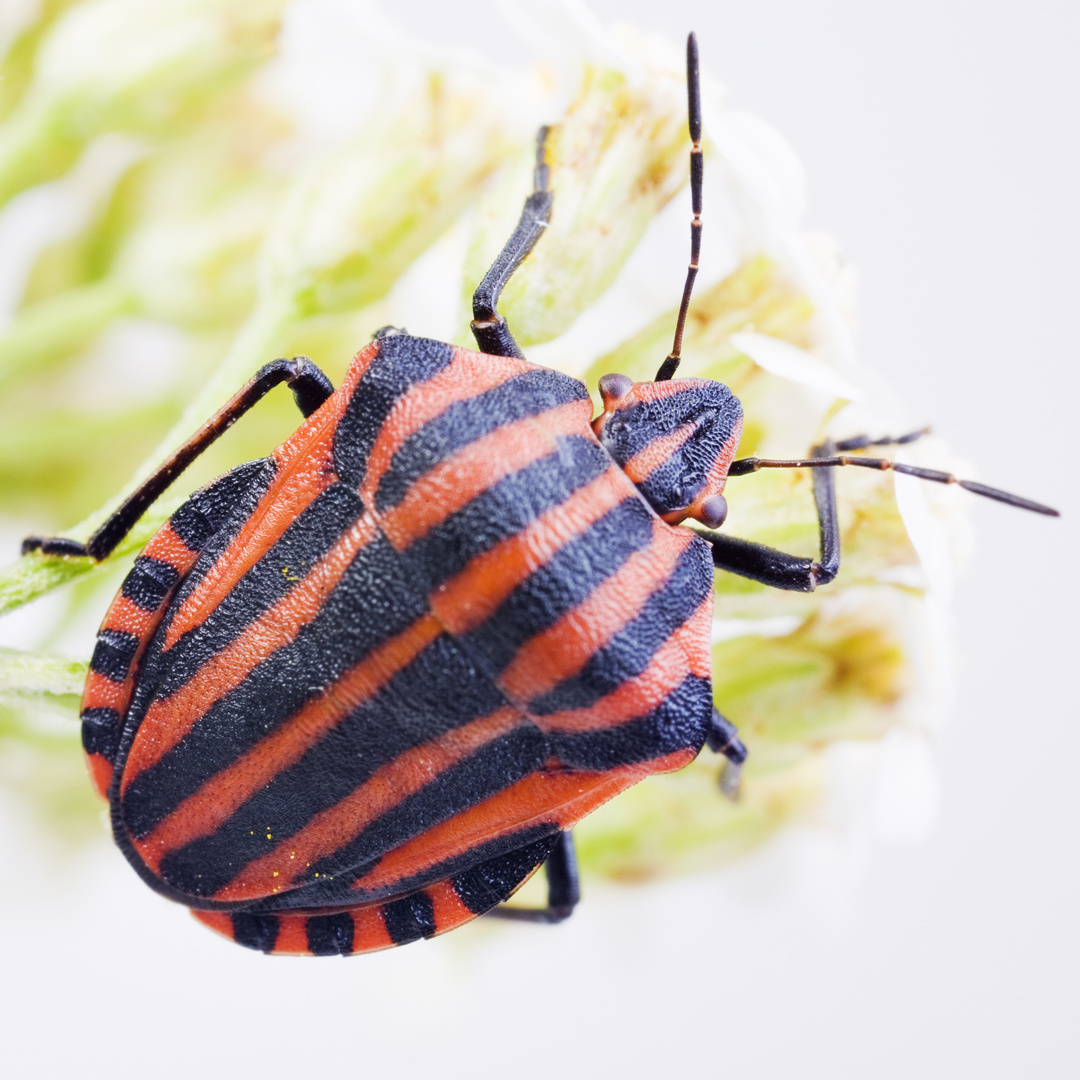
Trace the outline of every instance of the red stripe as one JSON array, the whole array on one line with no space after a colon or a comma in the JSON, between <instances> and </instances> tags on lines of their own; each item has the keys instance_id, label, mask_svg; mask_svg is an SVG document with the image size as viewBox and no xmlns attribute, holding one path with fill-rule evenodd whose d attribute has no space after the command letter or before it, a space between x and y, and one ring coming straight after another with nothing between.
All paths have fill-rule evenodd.
<instances>
[{"instance_id":1,"label":"red stripe","mask_svg":"<svg viewBox=\"0 0 1080 1080\"><path fill-rule=\"evenodd\" d=\"M425 891L432 902L434 920L436 928L434 936L438 936L448 931L456 928L478 917L465 906L450 881L442 881L428 887Z\"/></svg>"},{"instance_id":2,"label":"red stripe","mask_svg":"<svg viewBox=\"0 0 1080 1080\"><path fill-rule=\"evenodd\" d=\"M100 629L115 629L134 634L140 639L126 680L116 683L93 671L89 671L79 709L103 708L114 709L123 719L129 704L134 682L134 673L150 638L160 622L161 616L176 589L164 598L155 611L147 612L137 607L121 592L115 597L106 614ZM142 554L173 566L180 580L190 569L197 556L180 540L167 521L150 539ZM102 755L86 755L87 767L95 788L103 798L107 798L113 775L113 765Z\"/></svg>"},{"instance_id":3,"label":"red stripe","mask_svg":"<svg viewBox=\"0 0 1080 1080\"><path fill-rule=\"evenodd\" d=\"M372 448L360 493L366 504L370 505L378 485L394 454L409 437L456 402L466 400L502 384L514 376L530 370L538 370L537 365L513 358L492 357L461 348L455 348L452 361L448 366L429 380L415 385L395 402Z\"/></svg>"},{"instance_id":4,"label":"red stripe","mask_svg":"<svg viewBox=\"0 0 1080 1080\"><path fill-rule=\"evenodd\" d=\"M259 662L276 650L290 643L302 627L316 617L326 599L339 582L357 552L377 535L377 527L368 515L348 529L320 561L316 563L298 584L254 622L232 643L209 659L187 683L170 696L154 701L148 709L137 734L126 763L122 789L126 790L135 777L158 761L181 741L202 718L213 703L244 680Z\"/></svg>"},{"instance_id":5,"label":"red stripe","mask_svg":"<svg viewBox=\"0 0 1080 1080\"><path fill-rule=\"evenodd\" d=\"M108 792L111 785L114 771L112 763L104 755L96 754L84 754L85 761L93 785L98 794L104 799L108 799Z\"/></svg>"},{"instance_id":6,"label":"red stripe","mask_svg":"<svg viewBox=\"0 0 1080 1080\"><path fill-rule=\"evenodd\" d=\"M156 531L141 554L171 565L181 578L189 571L197 556L180 538L171 527L171 523L167 521Z\"/></svg>"},{"instance_id":7,"label":"red stripe","mask_svg":"<svg viewBox=\"0 0 1080 1080\"><path fill-rule=\"evenodd\" d=\"M307 925L307 914L298 914L278 915L279 925L279 931L272 954L297 955L311 955L306 931Z\"/></svg>"},{"instance_id":8,"label":"red stripe","mask_svg":"<svg viewBox=\"0 0 1080 1080\"><path fill-rule=\"evenodd\" d=\"M158 874L161 859L196 839L214 833L257 791L271 782L278 773L301 759L304 753L361 704L370 698L442 631L435 618L426 615L406 631L383 644L246 754L240 755L230 767L217 774L183 802L146 838L132 841L151 870Z\"/></svg>"},{"instance_id":9,"label":"red stripe","mask_svg":"<svg viewBox=\"0 0 1080 1080\"><path fill-rule=\"evenodd\" d=\"M256 564L316 497L337 480L334 470L333 442L336 429L347 400L342 387L286 441L272 455L277 468L273 480L236 536L177 612L165 634L164 649L170 649L182 635L200 624L216 607L237 581Z\"/></svg>"},{"instance_id":10,"label":"red stripe","mask_svg":"<svg viewBox=\"0 0 1080 1080\"><path fill-rule=\"evenodd\" d=\"M633 554L618 571L602 583L580 604L550 627L524 644L498 679L499 685L513 701L525 702L550 690L563 680L578 673L595 653L604 646L634 618L652 595L664 587L679 557L691 542L692 538L654 520L652 544L644 550Z\"/></svg>"},{"instance_id":11,"label":"red stripe","mask_svg":"<svg viewBox=\"0 0 1080 1080\"><path fill-rule=\"evenodd\" d=\"M571 710L532 718L543 731L577 733L611 727L645 715L658 706L691 673L707 678L711 672L708 638L713 603L711 596L699 608L688 622L676 630L654 655L645 670L587 709Z\"/></svg>"},{"instance_id":12,"label":"red stripe","mask_svg":"<svg viewBox=\"0 0 1080 1080\"><path fill-rule=\"evenodd\" d=\"M442 584L429 599L433 610L450 633L461 634L479 625L491 615L516 586L549 561L554 554L627 497L637 497L636 489L614 464L608 471L578 491L562 504L544 513L519 532L473 560L453 578Z\"/></svg>"},{"instance_id":13,"label":"red stripe","mask_svg":"<svg viewBox=\"0 0 1080 1080\"><path fill-rule=\"evenodd\" d=\"M372 905L352 909L351 914L354 926L353 943L353 954L380 951L390 948L395 944L388 931L382 916L382 905Z\"/></svg>"},{"instance_id":14,"label":"red stripe","mask_svg":"<svg viewBox=\"0 0 1080 1080\"><path fill-rule=\"evenodd\" d=\"M655 437L641 450L626 461L623 467L628 477L636 484L642 483L668 460L698 429L697 423L686 423L667 435Z\"/></svg>"},{"instance_id":15,"label":"red stripe","mask_svg":"<svg viewBox=\"0 0 1080 1080\"><path fill-rule=\"evenodd\" d=\"M315 816L305 828L278 844L265 856L246 866L236 878L213 896L218 901L252 900L274 894L294 886L296 880L305 877L310 866L351 841L369 824L392 809L407 797L433 781L446 769L517 726L521 721L520 714L510 709L503 709L404 753L378 770L364 783L335 805Z\"/></svg>"},{"instance_id":16,"label":"red stripe","mask_svg":"<svg viewBox=\"0 0 1080 1080\"><path fill-rule=\"evenodd\" d=\"M355 881L352 887L356 892L388 889L447 860L469 852L485 842L534 825L549 825L566 829L617 794L655 772L662 772L684 767L695 756L691 750L657 760L597 773L563 770L534 773L466 811L429 829L421 835L388 853L370 873Z\"/></svg>"},{"instance_id":17,"label":"red stripe","mask_svg":"<svg viewBox=\"0 0 1080 1080\"><path fill-rule=\"evenodd\" d=\"M379 519L388 540L401 551L433 527L504 477L557 450L556 435L585 434L591 407L587 400L575 400L543 413L506 425L475 441L439 464L415 481L402 501Z\"/></svg>"}]
</instances>

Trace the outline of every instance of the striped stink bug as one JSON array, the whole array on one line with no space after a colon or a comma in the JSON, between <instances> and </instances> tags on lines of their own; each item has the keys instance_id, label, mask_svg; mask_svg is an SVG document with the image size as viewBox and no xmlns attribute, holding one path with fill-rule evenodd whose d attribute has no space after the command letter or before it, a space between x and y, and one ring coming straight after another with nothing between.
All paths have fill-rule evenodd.
<instances>
[{"instance_id":1,"label":"striped stink bug","mask_svg":"<svg viewBox=\"0 0 1080 1080\"><path fill-rule=\"evenodd\" d=\"M683 768L706 746L728 758L725 785L733 791L746 751L734 727L713 706L709 646L715 566L781 589L808 591L835 578L840 558L832 466L860 465L954 483L950 475L850 453L917 437L825 443L799 460L734 459L742 424L742 405L726 386L703 379L674 379L700 245L702 164L696 42L687 48L693 214L692 253L671 353L649 383L610 373L598 382L604 408L596 418L582 382L526 361L496 303L507 281L535 245L553 210L542 129L533 185L516 229L473 296L476 352L385 328L357 356L338 390L303 356L266 365L86 542L30 537L23 550L103 559L187 464L277 383L287 382L306 421L267 458L240 466L191 496L152 538L125 580L100 629L82 704L83 741L93 782L110 804L115 839L143 880L234 941L272 953L354 954L442 933L487 912L546 922L565 918L579 898L571 829L584 815L647 775ZM813 467L822 552L814 561L722 535L726 477L772 467ZM548 871L549 905L536 911L497 907L543 864ZM1044 514L1051 509L973 482L954 481L977 493Z\"/></svg>"}]
</instances>

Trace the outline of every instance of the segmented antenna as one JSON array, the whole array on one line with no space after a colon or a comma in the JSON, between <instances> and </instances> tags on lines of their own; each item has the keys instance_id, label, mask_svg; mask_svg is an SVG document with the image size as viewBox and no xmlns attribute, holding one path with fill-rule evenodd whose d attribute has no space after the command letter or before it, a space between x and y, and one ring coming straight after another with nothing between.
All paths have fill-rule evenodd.
<instances>
[{"instance_id":1,"label":"segmented antenna","mask_svg":"<svg viewBox=\"0 0 1080 1080\"><path fill-rule=\"evenodd\" d=\"M1018 495L974 481L959 478L950 473L874 457L867 457L832 452L861 449L871 446L899 445L915 441L929 429L923 429L898 438L883 437L879 439L872 439L862 436L826 445L821 456L801 459L761 459L753 457L734 460L728 470L728 477L745 475L767 468L824 468L853 466L893 472L943 484L955 484L972 493L1018 508L1049 516L1060 517L1060 512L1053 508Z\"/></svg>"},{"instance_id":2,"label":"segmented antenna","mask_svg":"<svg viewBox=\"0 0 1080 1080\"><path fill-rule=\"evenodd\" d=\"M691 295L698 270L702 225L701 220L703 177L703 157L701 147L701 110L698 50L695 33L690 33L687 42L688 123L692 146L690 157L691 191L693 216L691 226L691 254L677 322L672 350L657 372L656 381L670 380L680 364L683 334Z\"/></svg>"}]
</instances>

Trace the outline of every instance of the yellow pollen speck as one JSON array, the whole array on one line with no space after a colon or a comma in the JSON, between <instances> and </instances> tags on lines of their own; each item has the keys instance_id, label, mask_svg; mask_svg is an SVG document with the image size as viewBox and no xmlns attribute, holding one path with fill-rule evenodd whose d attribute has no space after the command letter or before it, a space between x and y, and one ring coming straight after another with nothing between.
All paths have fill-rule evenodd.
<instances>
[{"instance_id":1,"label":"yellow pollen speck","mask_svg":"<svg viewBox=\"0 0 1080 1080\"><path fill-rule=\"evenodd\" d=\"M272 839L272 834L268 832L267 835L267 840Z\"/></svg>"},{"instance_id":2,"label":"yellow pollen speck","mask_svg":"<svg viewBox=\"0 0 1080 1080\"><path fill-rule=\"evenodd\" d=\"M279 872L278 871L274 871L273 873L273 877L275 877L279 876Z\"/></svg>"}]
</instances>

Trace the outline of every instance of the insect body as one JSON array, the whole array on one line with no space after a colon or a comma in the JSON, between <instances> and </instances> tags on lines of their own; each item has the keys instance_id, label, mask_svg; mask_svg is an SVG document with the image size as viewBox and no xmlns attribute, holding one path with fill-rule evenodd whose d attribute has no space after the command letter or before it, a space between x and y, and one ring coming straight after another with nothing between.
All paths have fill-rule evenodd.
<instances>
[{"instance_id":1,"label":"insect body","mask_svg":"<svg viewBox=\"0 0 1080 1080\"><path fill-rule=\"evenodd\" d=\"M259 913L367 905L407 891L427 933L504 898L517 879L463 900L454 875L508 859L522 877L545 858L561 832L602 801L650 773L685 766L705 743L712 717L709 642L713 567L707 543L660 520L590 430L591 404L581 382L514 358L496 358L401 334L380 338L358 356L344 385L270 459L237 469L183 505L143 552L106 619L93 660L82 713L95 775L112 802L114 833L137 868L158 890L211 912L243 906L244 917L202 915L216 925L246 926ZM353 930L353 950L398 940Z\"/></svg>"},{"instance_id":2,"label":"insect body","mask_svg":"<svg viewBox=\"0 0 1080 1080\"><path fill-rule=\"evenodd\" d=\"M97 790L109 800L116 842L146 882L236 942L276 953L350 954L442 933L497 906L546 861L550 902L542 911L496 910L550 922L566 916L578 898L570 828L598 805L652 773L681 769L707 745L730 759L732 783L746 752L734 728L712 705L709 641L716 565L781 588L808 590L834 577L840 560L830 465L890 463L840 453L869 444L864 438L820 448L805 462L733 461L741 430L742 406L719 382L672 378L697 258L701 180L695 43L688 45L694 204L693 252L675 348L652 383L609 374L599 382L604 408L596 419L584 384L526 361L496 307L501 288L535 243L552 209L541 133L535 186L517 229L473 298L478 353L385 328L357 356L338 390L305 358L269 363L87 542L31 539L26 548L103 558L182 468L277 382L288 382L307 421L268 458L241 466L190 497L152 538L123 584L100 630L82 705L84 745ZM818 561L793 556L710 532L724 522L726 476L796 463L813 466L823 548ZM1046 508L974 484L981 493L1044 512ZM681 527L691 517L709 529Z\"/></svg>"}]
</instances>

